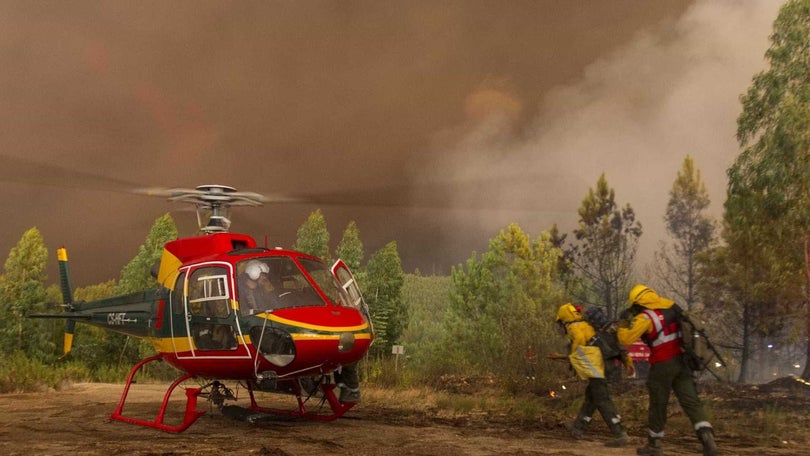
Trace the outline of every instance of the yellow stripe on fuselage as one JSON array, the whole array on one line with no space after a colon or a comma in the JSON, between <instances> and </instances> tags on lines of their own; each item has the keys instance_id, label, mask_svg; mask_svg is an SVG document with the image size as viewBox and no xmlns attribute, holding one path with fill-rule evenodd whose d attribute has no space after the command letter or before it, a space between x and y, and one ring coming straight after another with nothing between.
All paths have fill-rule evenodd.
<instances>
[{"instance_id":1,"label":"yellow stripe on fuselage","mask_svg":"<svg viewBox=\"0 0 810 456\"><path fill-rule=\"evenodd\" d=\"M337 334L322 334L300 333L293 333L291 335L294 341L307 340L339 340L341 335ZM371 333L363 333L361 334L355 334L355 339L364 339L366 340L371 338Z\"/></svg>"},{"instance_id":2,"label":"yellow stripe on fuselage","mask_svg":"<svg viewBox=\"0 0 810 456\"><path fill-rule=\"evenodd\" d=\"M191 351L192 347L190 343L190 339L187 337L167 337L165 338L151 338L149 339L156 351L163 353L186 352Z\"/></svg>"},{"instance_id":3,"label":"yellow stripe on fuselage","mask_svg":"<svg viewBox=\"0 0 810 456\"><path fill-rule=\"evenodd\" d=\"M185 352L191 351L192 347L188 337L168 337L164 338L148 338L157 352L164 353ZM321 334L299 333L290 334L294 341L336 340L340 338L340 334ZM372 334L368 333L355 334L355 340L370 340ZM239 337L238 340L239 345L247 344L251 344L251 339L248 334L243 337Z\"/></svg>"},{"instance_id":4,"label":"yellow stripe on fuselage","mask_svg":"<svg viewBox=\"0 0 810 456\"><path fill-rule=\"evenodd\" d=\"M285 325L311 330L329 332L354 332L368 329L368 324L364 323L360 325L352 326L344 326L340 327L336 326L324 326L305 323L293 320L286 319L273 314L264 313L257 315Z\"/></svg>"}]
</instances>

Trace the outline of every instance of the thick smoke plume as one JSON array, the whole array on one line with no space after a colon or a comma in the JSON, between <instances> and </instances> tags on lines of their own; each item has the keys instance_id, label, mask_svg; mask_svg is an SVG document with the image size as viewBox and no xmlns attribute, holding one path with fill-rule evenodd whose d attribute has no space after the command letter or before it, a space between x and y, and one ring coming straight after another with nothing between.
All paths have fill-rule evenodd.
<instances>
[{"instance_id":1,"label":"thick smoke plume","mask_svg":"<svg viewBox=\"0 0 810 456\"><path fill-rule=\"evenodd\" d=\"M631 203L645 226L648 246L662 235L661 222L668 191L685 154L691 154L702 171L718 214L724 196L725 170L737 152L734 137L738 98L762 63L778 2L694 1L640 2L632 0L558 2L419 1L247 2L181 0L124 2L5 2L0 5L0 186L4 221L0 228L0 253L8 251L28 227L39 227L50 250L65 244L71 253L74 282L80 286L116 277L124 263L133 257L155 218L176 207L122 191L129 186L189 187L217 183L257 192L326 195L342 205L322 205L335 244L349 220L357 221L368 254L395 239L406 270L446 273L451 265L461 263L511 221L535 235L557 222L563 230L572 229L581 199L603 171L621 203ZM292 246L297 228L318 205L292 205L237 211L233 227L271 245ZM183 235L194 233L193 214L174 212Z\"/></svg>"},{"instance_id":2,"label":"thick smoke plume","mask_svg":"<svg viewBox=\"0 0 810 456\"><path fill-rule=\"evenodd\" d=\"M566 231L575 227L579 204L602 172L616 192L619 205L631 204L645 229L640 252L641 261L650 261L658 242L666 237L663 220L671 187L686 155L691 155L702 173L712 200L712 217L721 218L727 180L725 172L739 151L735 137L740 95L747 89L753 75L764 68L763 57L780 2L697 1L679 19L639 31L630 41L588 64L579 78L550 90L541 101L536 116L528 126L517 125L520 109L525 103L504 84L485 85L467 95L467 124L436 137L436 152L443 164L424 170L433 179L458 179L462 181L496 177L502 184L471 195L475 198L486 198L489 206L526 207L536 210L511 215L526 229L535 233L556 223ZM482 229L497 229L487 214L478 221Z\"/></svg>"}]
</instances>

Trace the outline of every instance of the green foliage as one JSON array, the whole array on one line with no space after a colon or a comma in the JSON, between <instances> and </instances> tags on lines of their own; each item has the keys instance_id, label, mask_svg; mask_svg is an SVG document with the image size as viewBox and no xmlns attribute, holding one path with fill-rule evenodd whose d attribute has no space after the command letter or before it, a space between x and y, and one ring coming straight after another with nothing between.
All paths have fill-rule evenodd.
<instances>
[{"instance_id":1,"label":"green foliage","mask_svg":"<svg viewBox=\"0 0 810 456\"><path fill-rule=\"evenodd\" d=\"M624 295L629 288L638 241L642 233L641 224L635 218L635 214L629 203L620 209L615 200L615 192L608 184L603 173L599 178L595 188L590 188L578 211L579 217L579 226L574 231L577 243L565 254L573 265L582 283L586 285L587 295L574 296L580 303L594 303L605 308L610 319L617 318L619 305L625 302Z\"/></svg>"},{"instance_id":2,"label":"green foliage","mask_svg":"<svg viewBox=\"0 0 810 456\"><path fill-rule=\"evenodd\" d=\"M109 369L109 366L117 364L118 347L123 344L124 337L98 327L80 324L75 327L73 348L70 357L86 366L88 370L98 377L103 378L99 373ZM73 295L75 301L89 301L113 297L116 293L116 281L113 279L103 283L75 289Z\"/></svg>"},{"instance_id":3,"label":"green foliage","mask_svg":"<svg viewBox=\"0 0 810 456\"><path fill-rule=\"evenodd\" d=\"M0 353L0 393L43 391L49 388L58 389L64 382L87 381L91 379L87 371L80 365L73 363L62 364L56 367L31 358L21 351L17 351L10 353Z\"/></svg>"},{"instance_id":4,"label":"green foliage","mask_svg":"<svg viewBox=\"0 0 810 456\"><path fill-rule=\"evenodd\" d=\"M748 368L750 335L755 332L752 303L738 299L743 293L743 289L748 286L747 278L747 268L729 257L730 250L728 246L718 246L710 249L701 256L701 274L697 284L697 294L705 305L705 311L711 314L711 318L705 320L707 324L706 331L710 334L713 341L723 341L723 348L734 348L736 353L723 353L724 360L731 362L738 356L742 361L742 370L743 374ZM691 316L700 320L700 314Z\"/></svg>"},{"instance_id":5,"label":"green foliage","mask_svg":"<svg viewBox=\"0 0 810 456\"><path fill-rule=\"evenodd\" d=\"M404 282L404 276L396 242L392 241L372 255L366 267L365 286L363 292L364 298L369 307L375 331L375 343L371 350L376 354L391 353L391 347L399 342L401 334L407 323L408 317L408 309L402 298L402 289Z\"/></svg>"},{"instance_id":6,"label":"green foliage","mask_svg":"<svg viewBox=\"0 0 810 456\"><path fill-rule=\"evenodd\" d=\"M165 214L154 221L146 238L145 243L140 246L138 253L122 270L120 279L116 287L115 294L122 294L131 293L158 287L157 281L153 273L159 264L165 243L176 239L178 234L176 226L170 214ZM147 356L155 353L150 344L146 341L111 332L106 332L104 341L99 347L107 356L106 362L114 362L116 366L129 366Z\"/></svg>"},{"instance_id":7,"label":"green foliage","mask_svg":"<svg viewBox=\"0 0 810 456\"><path fill-rule=\"evenodd\" d=\"M30 359L21 351L15 351L8 355L5 354L1 356L2 361L0 369L0 392L4 393L13 392L31 391L40 389L48 386L53 383L55 379L51 375L42 363Z\"/></svg>"},{"instance_id":8,"label":"green foliage","mask_svg":"<svg viewBox=\"0 0 810 456\"><path fill-rule=\"evenodd\" d=\"M405 274L402 295L409 310L408 326L402 331L401 342L406 350L405 354L410 370L419 371L423 377L431 372L439 372L444 364L443 357L444 346L443 341L444 328L443 320L448 304L452 284L449 276L424 276L417 274Z\"/></svg>"},{"instance_id":9,"label":"green foliage","mask_svg":"<svg viewBox=\"0 0 810 456\"><path fill-rule=\"evenodd\" d=\"M54 285L44 288L47 253L41 236L36 228L30 228L11 251L6 261L4 274L0 278L0 392L39 390L43 388L58 388L63 381L86 381L90 380L119 381L124 378L134 362L153 352L151 345L142 341L131 341L121 335L90 326L80 324L76 326L74 350L68 358L56 362L57 346L61 347L64 336L64 321L57 319L28 319L23 316L34 313L56 313L61 311L62 295L58 286ZM164 243L177 237L177 231L170 217L166 215L156 221L139 253L122 272L121 284L113 280L101 284L75 289L73 294L76 301L92 301L135 290L142 290L157 286L150 270L160 257ZM165 379L167 368L159 366L144 374Z\"/></svg>"},{"instance_id":10,"label":"green foliage","mask_svg":"<svg viewBox=\"0 0 810 456\"><path fill-rule=\"evenodd\" d=\"M413 371L405 368L406 361L401 357L398 359L392 356L389 357L378 356L374 357L369 357L365 364L364 368L368 375L363 380L380 386L391 387L406 387L414 382L412 375Z\"/></svg>"},{"instance_id":11,"label":"green foliage","mask_svg":"<svg viewBox=\"0 0 810 456\"><path fill-rule=\"evenodd\" d=\"M671 189L665 217L666 228L673 241L669 244L662 242L659 250L656 254L655 273L666 288L658 291L672 292L671 297L691 311L696 299L696 289L700 256L708 251L714 240L714 221L704 213L708 210L710 199L705 184L702 180L700 170L695 167L692 158L687 155Z\"/></svg>"},{"instance_id":12,"label":"green foliage","mask_svg":"<svg viewBox=\"0 0 810 456\"><path fill-rule=\"evenodd\" d=\"M350 221L343 233L342 238L337 247L336 251L337 257L343 260L350 270L355 271L359 271L364 255L364 249L363 244L360 238L359 229L354 221Z\"/></svg>"},{"instance_id":13,"label":"green foliage","mask_svg":"<svg viewBox=\"0 0 810 456\"><path fill-rule=\"evenodd\" d=\"M103 299L115 296L117 287L115 278L108 281L85 287L75 288L73 291L73 296L75 301L90 301Z\"/></svg>"},{"instance_id":14,"label":"green foliage","mask_svg":"<svg viewBox=\"0 0 810 456\"><path fill-rule=\"evenodd\" d=\"M124 342L124 336L93 326L79 324L75 327L73 348L70 355L71 359L79 361L93 373L97 373L118 362L117 356L119 348ZM89 301L108 298L116 294L116 281L113 279L106 282L81 288L76 288L73 293L74 301Z\"/></svg>"},{"instance_id":15,"label":"green foliage","mask_svg":"<svg viewBox=\"0 0 810 456\"><path fill-rule=\"evenodd\" d=\"M319 208L311 213L306 221L299 228L297 232L297 237L294 249L317 257L329 262L329 244L330 236L327 227L326 221Z\"/></svg>"},{"instance_id":16,"label":"green foliage","mask_svg":"<svg viewBox=\"0 0 810 456\"><path fill-rule=\"evenodd\" d=\"M20 240L11 250L5 264L5 271L0 289L1 308L0 313L0 342L3 352L22 350L27 356L41 360L51 358L54 352L53 339L47 329L52 323L42 320L25 319L26 314L41 313L45 308L45 291L44 282L46 278L45 271L48 255L42 236L36 228L31 228L24 233Z\"/></svg>"},{"instance_id":17,"label":"green foliage","mask_svg":"<svg viewBox=\"0 0 810 456\"><path fill-rule=\"evenodd\" d=\"M489 250L479 258L474 252L464 267L453 268L451 273L452 287L444 324L444 369L449 373L484 374L497 373L503 377L524 375L524 354L528 347L536 347L553 335L553 311L562 299L559 285L557 268L561 254L560 250L552 245L549 233L544 233L533 243L518 225L512 224L490 241Z\"/></svg>"},{"instance_id":18,"label":"green foliage","mask_svg":"<svg viewBox=\"0 0 810 456\"><path fill-rule=\"evenodd\" d=\"M40 324L39 330L41 331L41 336L48 339L47 348L49 351L43 359L46 360L51 360L59 354L58 349L63 347L65 322L59 319L52 319L48 320L35 320L34 322ZM61 311L60 307L62 299L61 289L58 285L52 284L46 288L45 298L44 313L56 313Z\"/></svg>"},{"instance_id":19,"label":"green foliage","mask_svg":"<svg viewBox=\"0 0 810 456\"><path fill-rule=\"evenodd\" d=\"M782 324L780 316L802 308L805 336L810 330L810 310L807 305L810 286L810 169L807 165L810 161L810 75L807 71L810 59L810 0L791 0L783 5L775 22L770 46L765 56L770 68L755 75L751 85L741 98L743 109L737 121L737 135L742 151L728 171L729 181L724 217L725 225L723 237L729 247L728 258L746 268L736 278L745 282L728 286L738 293L737 298L751 312L772 321L757 320L753 326L777 327ZM805 364L804 378L810 378L810 349Z\"/></svg>"},{"instance_id":20,"label":"green foliage","mask_svg":"<svg viewBox=\"0 0 810 456\"><path fill-rule=\"evenodd\" d=\"M168 213L155 220L145 241L139 248L138 254L123 268L116 290L116 294L123 294L146 290L159 286L156 280L151 271L159 264L165 243L176 239L178 235L176 226L172 218Z\"/></svg>"}]
</instances>

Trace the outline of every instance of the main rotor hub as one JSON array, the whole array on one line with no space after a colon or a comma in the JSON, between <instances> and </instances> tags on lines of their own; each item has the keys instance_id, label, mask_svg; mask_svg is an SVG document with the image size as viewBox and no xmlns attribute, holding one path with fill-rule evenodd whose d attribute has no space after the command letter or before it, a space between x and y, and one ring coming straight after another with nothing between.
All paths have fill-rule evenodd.
<instances>
[{"instance_id":1,"label":"main rotor hub","mask_svg":"<svg viewBox=\"0 0 810 456\"><path fill-rule=\"evenodd\" d=\"M258 193L246 192L239 192L233 187L221 185L202 185L192 189L173 189L156 192L166 195L170 201L192 204L196 207L199 230L206 234L228 232L231 223L230 216L230 206L261 206L266 198ZM148 194L156 194L152 190Z\"/></svg>"}]
</instances>

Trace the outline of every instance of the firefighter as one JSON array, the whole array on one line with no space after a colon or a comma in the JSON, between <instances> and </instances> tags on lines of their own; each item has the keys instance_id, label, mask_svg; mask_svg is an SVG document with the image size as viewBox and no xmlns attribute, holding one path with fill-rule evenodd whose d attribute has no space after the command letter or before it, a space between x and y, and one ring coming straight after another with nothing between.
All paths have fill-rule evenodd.
<instances>
[{"instance_id":1,"label":"firefighter","mask_svg":"<svg viewBox=\"0 0 810 456\"><path fill-rule=\"evenodd\" d=\"M567 303L559 308L556 319L565 332L570 342L570 354L568 358L580 377L588 380L584 401L575 420L568 428L576 439L581 439L590 426L593 413L598 410L612 433L613 439L604 444L610 447L620 447L627 444L627 434L614 404L610 398L602 354L598 347L587 344L596 334L595 329L583 319L581 314L573 304ZM551 354L551 358L558 358L563 355Z\"/></svg>"},{"instance_id":2,"label":"firefighter","mask_svg":"<svg viewBox=\"0 0 810 456\"><path fill-rule=\"evenodd\" d=\"M649 395L648 426L648 442L646 446L637 449L637 455L659 456L663 454L661 441L663 437L667 414L668 399L671 391L675 393L679 403L690 420L703 447L703 456L715 456L717 452L713 431L697 393L696 385L691 370L686 363L683 356L683 338L673 301L658 296L654 290L643 285L636 285L629 293L629 308L622 315L617 332L619 342L624 345L630 345L640 338L650 347L651 352L649 360L650 368L646 383Z\"/></svg>"}]
</instances>

